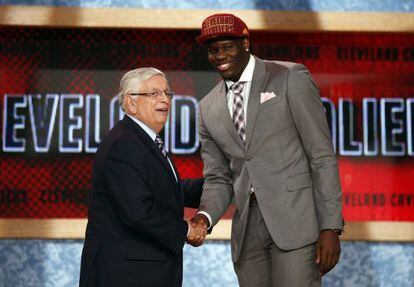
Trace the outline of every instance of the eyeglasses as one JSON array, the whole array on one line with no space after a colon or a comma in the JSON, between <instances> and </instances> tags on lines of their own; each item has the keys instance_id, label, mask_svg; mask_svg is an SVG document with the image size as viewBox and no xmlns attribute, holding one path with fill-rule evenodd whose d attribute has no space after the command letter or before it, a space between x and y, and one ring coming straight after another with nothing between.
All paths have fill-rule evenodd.
<instances>
[{"instance_id":1,"label":"eyeglasses","mask_svg":"<svg viewBox=\"0 0 414 287\"><path fill-rule=\"evenodd\" d=\"M153 98L157 98L162 96L164 93L169 99L173 98L174 94L174 92L170 91L153 91L155 92L141 93L128 93L128 95L133 96L144 96Z\"/></svg>"}]
</instances>

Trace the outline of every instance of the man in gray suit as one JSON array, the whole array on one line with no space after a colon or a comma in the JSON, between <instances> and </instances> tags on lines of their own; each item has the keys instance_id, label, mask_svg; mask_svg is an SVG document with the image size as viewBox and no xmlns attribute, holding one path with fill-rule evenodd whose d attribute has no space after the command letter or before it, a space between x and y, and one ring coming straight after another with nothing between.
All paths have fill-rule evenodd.
<instances>
[{"instance_id":1,"label":"man in gray suit","mask_svg":"<svg viewBox=\"0 0 414 287\"><path fill-rule=\"evenodd\" d=\"M288 62L264 61L251 55L249 51L249 32L245 22L231 14L214 14L203 21L201 33L195 40L207 48L208 60L223 79L200 103L199 128L202 144L201 154L204 164L205 182L199 212L192 220L194 224L204 225L210 228L216 224L233 200L236 210L232 223L232 258L240 285L248 287L265 286L321 286L321 276L333 268L339 260L340 252L339 236L343 228L340 185L337 164L332 145L328 125L318 89L304 65Z\"/></svg>"}]
</instances>

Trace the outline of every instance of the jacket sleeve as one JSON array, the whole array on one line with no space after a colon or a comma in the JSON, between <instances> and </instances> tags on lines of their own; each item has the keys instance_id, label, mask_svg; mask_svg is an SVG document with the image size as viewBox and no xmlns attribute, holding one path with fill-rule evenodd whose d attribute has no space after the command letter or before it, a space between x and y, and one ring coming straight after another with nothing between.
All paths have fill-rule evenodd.
<instances>
[{"instance_id":1,"label":"jacket sleeve","mask_svg":"<svg viewBox=\"0 0 414 287\"><path fill-rule=\"evenodd\" d=\"M187 235L188 225L173 209L153 199L153 192L147 180L148 172L148 163L147 154L131 139L123 139L115 142L109 151L104 167L103 171L107 188L111 198L122 222L132 230L150 238L176 253L181 253Z\"/></svg>"},{"instance_id":2,"label":"jacket sleeve","mask_svg":"<svg viewBox=\"0 0 414 287\"><path fill-rule=\"evenodd\" d=\"M327 229L343 229L341 190L337 162L333 150L331 138L324 108L320 99L319 91L308 71L303 65L294 65L289 73L288 80L288 99L289 105L294 122L308 159L310 163L318 217L320 230Z\"/></svg>"},{"instance_id":3,"label":"jacket sleeve","mask_svg":"<svg viewBox=\"0 0 414 287\"><path fill-rule=\"evenodd\" d=\"M199 210L208 213L212 219L211 226L214 226L225 212L229 206L233 198L234 194L232 183L232 177L228 160L217 145L210 135L207 128L205 126L202 113L202 107L200 107L199 118L199 132L201 140L201 155L204 165L203 172L205 179Z\"/></svg>"}]
</instances>

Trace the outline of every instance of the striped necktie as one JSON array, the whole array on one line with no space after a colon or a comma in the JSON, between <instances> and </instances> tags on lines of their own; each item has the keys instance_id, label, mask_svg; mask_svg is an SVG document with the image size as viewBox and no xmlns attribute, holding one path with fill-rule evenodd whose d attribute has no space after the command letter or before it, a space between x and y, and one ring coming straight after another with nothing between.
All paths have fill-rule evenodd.
<instances>
[{"instance_id":1,"label":"striped necktie","mask_svg":"<svg viewBox=\"0 0 414 287\"><path fill-rule=\"evenodd\" d=\"M233 105L233 122L238 133L244 144L246 139L245 119L243 101L242 90L243 92L244 84L246 82L237 82L230 87L234 94Z\"/></svg>"},{"instance_id":2,"label":"striped necktie","mask_svg":"<svg viewBox=\"0 0 414 287\"><path fill-rule=\"evenodd\" d=\"M156 137L154 141L157 145L164 156L165 157L167 158L167 153L165 149L164 148L164 144L161 138L157 133L156 136Z\"/></svg>"}]
</instances>

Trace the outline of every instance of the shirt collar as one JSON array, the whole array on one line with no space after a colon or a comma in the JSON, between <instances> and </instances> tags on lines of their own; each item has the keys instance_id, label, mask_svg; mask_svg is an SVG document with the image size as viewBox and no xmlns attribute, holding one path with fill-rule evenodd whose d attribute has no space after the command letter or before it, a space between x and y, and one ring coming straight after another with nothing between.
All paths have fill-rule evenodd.
<instances>
[{"instance_id":1,"label":"shirt collar","mask_svg":"<svg viewBox=\"0 0 414 287\"><path fill-rule=\"evenodd\" d=\"M255 57L252 55L250 55L249 61L247 65L239 79L238 82L250 82L252 81L255 64ZM227 80L225 81L228 88L229 88L236 82L234 82L230 80Z\"/></svg>"},{"instance_id":2,"label":"shirt collar","mask_svg":"<svg viewBox=\"0 0 414 287\"><path fill-rule=\"evenodd\" d=\"M150 137L153 141L155 141L156 135L155 131L154 131L149 127L145 124L136 118L128 114L125 114L129 117L143 129Z\"/></svg>"}]
</instances>

